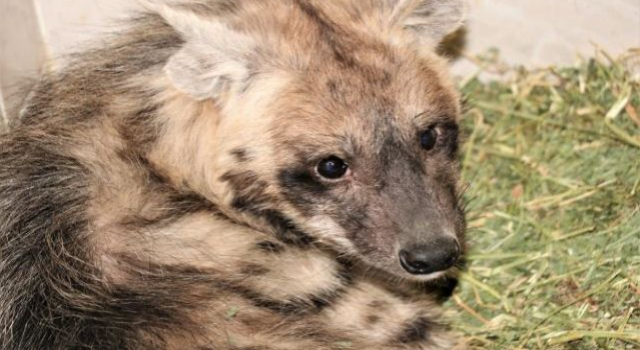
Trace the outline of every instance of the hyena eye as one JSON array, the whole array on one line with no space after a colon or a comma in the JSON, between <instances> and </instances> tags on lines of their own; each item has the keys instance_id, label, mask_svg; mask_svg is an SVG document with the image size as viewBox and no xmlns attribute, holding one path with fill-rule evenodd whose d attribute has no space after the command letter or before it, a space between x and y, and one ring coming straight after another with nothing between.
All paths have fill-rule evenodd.
<instances>
[{"instance_id":1,"label":"hyena eye","mask_svg":"<svg viewBox=\"0 0 640 350\"><path fill-rule=\"evenodd\" d=\"M328 179L335 180L341 178L346 175L349 169L345 161L335 156L332 156L323 160L318 164L317 169L318 174L323 177Z\"/></svg>"},{"instance_id":2,"label":"hyena eye","mask_svg":"<svg viewBox=\"0 0 640 350\"><path fill-rule=\"evenodd\" d=\"M438 139L438 133L434 126L421 134L420 139L421 144L424 149L429 151L430 150L434 149L437 143Z\"/></svg>"}]
</instances>

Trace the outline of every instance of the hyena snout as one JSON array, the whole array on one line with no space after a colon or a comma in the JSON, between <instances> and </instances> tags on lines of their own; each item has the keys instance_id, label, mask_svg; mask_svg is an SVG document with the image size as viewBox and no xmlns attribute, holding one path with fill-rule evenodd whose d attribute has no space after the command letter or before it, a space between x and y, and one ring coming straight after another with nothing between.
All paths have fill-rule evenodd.
<instances>
[{"instance_id":1,"label":"hyena snout","mask_svg":"<svg viewBox=\"0 0 640 350\"><path fill-rule=\"evenodd\" d=\"M426 243L413 245L399 251L399 257L400 263L405 270L411 274L416 275L425 275L432 274L444 271L455 265L459 258L461 253L460 245L457 239L453 237L444 236L437 237Z\"/></svg>"}]
</instances>

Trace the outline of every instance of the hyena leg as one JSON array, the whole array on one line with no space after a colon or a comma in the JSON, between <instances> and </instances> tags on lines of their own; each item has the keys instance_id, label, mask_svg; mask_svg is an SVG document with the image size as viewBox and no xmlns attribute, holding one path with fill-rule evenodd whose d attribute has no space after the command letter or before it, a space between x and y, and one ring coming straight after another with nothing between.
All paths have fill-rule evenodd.
<instances>
[{"instance_id":1,"label":"hyena leg","mask_svg":"<svg viewBox=\"0 0 640 350\"><path fill-rule=\"evenodd\" d=\"M367 342L370 348L391 349L440 350L453 348L454 342L447 332L446 328L437 322L439 318L439 306L426 295L424 300L409 300L369 282L354 282L354 284L336 304L324 312L324 322L330 327L344 330L353 336Z\"/></svg>"}]
</instances>

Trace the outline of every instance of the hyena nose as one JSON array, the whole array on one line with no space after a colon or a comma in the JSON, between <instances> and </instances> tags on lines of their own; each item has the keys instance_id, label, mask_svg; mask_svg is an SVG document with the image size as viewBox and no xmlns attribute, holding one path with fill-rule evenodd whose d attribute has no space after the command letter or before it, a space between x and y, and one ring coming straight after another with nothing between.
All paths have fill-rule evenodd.
<instances>
[{"instance_id":1,"label":"hyena nose","mask_svg":"<svg viewBox=\"0 0 640 350\"><path fill-rule=\"evenodd\" d=\"M402 267L408 272L415 275L425 275L443 271L453 266L458 260L460 253L460 247L458 242L455 238L445 237L440 237L427 244L415 246L410 249L404 249L400 251L399 256Z\"/></svg>"}]
</instances>

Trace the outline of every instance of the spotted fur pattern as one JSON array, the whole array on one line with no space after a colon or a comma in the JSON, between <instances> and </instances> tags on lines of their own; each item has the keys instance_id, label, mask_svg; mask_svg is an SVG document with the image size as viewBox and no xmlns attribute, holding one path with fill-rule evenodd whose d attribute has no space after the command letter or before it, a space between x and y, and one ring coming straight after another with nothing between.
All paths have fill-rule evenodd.
<instances>
[{"instance_id":1,"label":"spotted fur pattern","mask_svg":"<svg viewBox=\"0 0 640 350\"><path fill-rule=\"evenodd\" d=\"M218 350L451 349L456 343L440 320L439 303L455 288L455 268L433 281L404 273L397 261L397 246L423 241L436 234L450 234L464 244L464 223L457 192L457 141L458 97L444 74L444 62L432 53L437 42L460 24L462 3L452 0L219 0L179 1L145 0L148 11L131 20L130 29L73 58L66 67L43 78L7 134L0 136L0 349L214 349ZM340 183L323 181L313 170L316 161L334 153L348 160L354 175ZM419 131L436 126L440 137L437 149L429 152L419 149Z\"/></svg>"}]
</instances>

